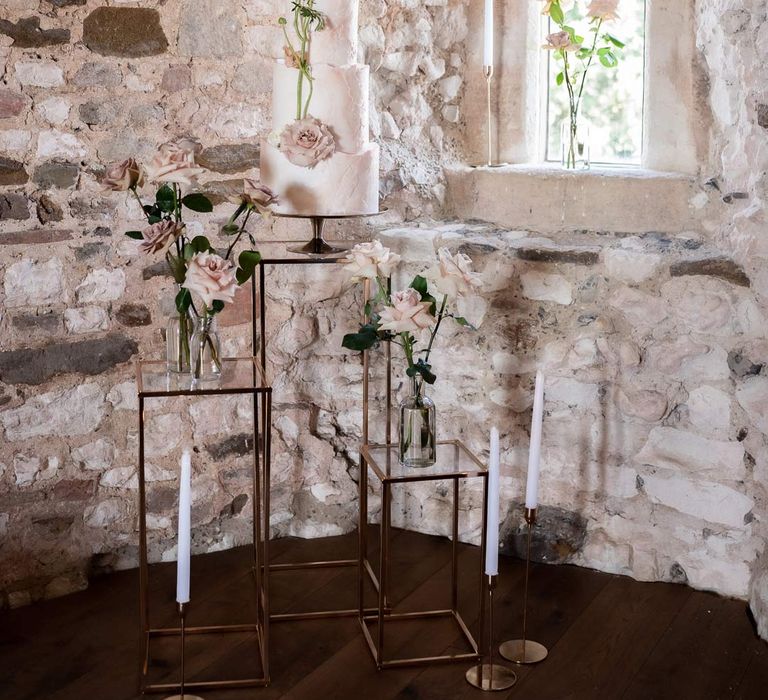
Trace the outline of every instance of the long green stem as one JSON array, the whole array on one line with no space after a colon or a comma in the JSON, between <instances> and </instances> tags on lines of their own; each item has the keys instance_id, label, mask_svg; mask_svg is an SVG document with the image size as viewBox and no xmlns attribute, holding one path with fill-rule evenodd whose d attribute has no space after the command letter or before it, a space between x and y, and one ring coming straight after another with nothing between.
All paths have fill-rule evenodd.
<instances>
[{"instance_id":1,"label":"long green stem","mask_svg":"<svg viewBox=\"0 0 768 700\"><path fill-rule=\"evenodd\" d=\"M604 20L601 18L596 26L595 36L589 58L586 66L583 71L581 83L576 102L576 113L578 116L578 111L579 109L587 75L593 61L601 27Z\"/></svg>"},{"instance_id":2,"label":"long green stem","mask_svg":"<svg viewBox=\"0 0 768 700\"><path fill-rule=\"evenodd\" d=\"M229 259L232 251L236 245L239 241L246 229L247 224L253 210L250 207L247 212L242 225L236 237L226 252L225 259Z\"/></svg>"}]
</instances>

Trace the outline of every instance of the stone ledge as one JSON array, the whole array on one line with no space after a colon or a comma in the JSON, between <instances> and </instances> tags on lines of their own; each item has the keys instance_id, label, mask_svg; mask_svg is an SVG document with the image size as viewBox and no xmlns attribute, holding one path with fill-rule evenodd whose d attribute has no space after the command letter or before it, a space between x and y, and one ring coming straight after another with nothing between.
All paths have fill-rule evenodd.
<instances>
[{"instance_id":1,"label":"stone ledge","mask_svg":"<svg viewBox=\"0 0 768 700\"><path fill-rule=\"evenodd\" d=\"M574 230L619 231L630 234L651 231L679 233L695 227L694 196L703 194L691 176L638 169L607 168L576 172L568 172L552 166L531 166L513 165L496 168L472 168L463 164L446 169L448 200L453 215L459 218L483 220L502 226L546 232Z\"/></svg>"}]
</instances>

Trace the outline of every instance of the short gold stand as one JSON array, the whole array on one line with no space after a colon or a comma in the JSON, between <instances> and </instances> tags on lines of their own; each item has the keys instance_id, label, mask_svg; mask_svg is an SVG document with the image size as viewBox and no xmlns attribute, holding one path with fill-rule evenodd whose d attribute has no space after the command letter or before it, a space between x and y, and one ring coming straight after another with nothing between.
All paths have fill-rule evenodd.
<instances>
[{"instance_id":1,"label":"short gold stand","mask_svg":"<svg viewBox=\"0 0 768 700\"><path fill-rule=\"evenodd\" d=\"M291 252L309 255L329 255L344 252L345 248L335 246L328 243L323 239L323 230L325 221L325 217L319 216L310 217L313 235L312 240L305 244L288 248Z\"/></svg>"},{"instance_id":2,"label":"short gold stand","mask_svg":"<svg viewBox=\"0 0 768 700\"><path fill-rule=\"evenodd\" d=\"M494 616L493 593L495 586L495 576L488 576L489 629L488 652L488 663L482 663L471 668L466 673L466 679L469 684L484 691L502 691L511 687L517 682L517 677L512 669L504 665L494 663L494 639L493 620Z\"/></svg>"},{"instance_id":3,"label":"short gold stand","mask_svg":"<svg viewBox=\"0 0 768 700\"><path fill-rule=\"evenodd\" d=\"M486 167L491 168L502 167L508 165L508 163L502 162L494 162L493 157L492 126L492 81L494 73L494 66L487 65L483 67L486 80L487 131L487 162L471 166L477 168Z\"/></svg>"},{"instance_id":4,"label":"short gold stand","mask_svg":"<svg viewBox=\"0 0 768 700\"><path fill-rule=\"evenodd\" d=\"M185 650L186 628L186 612L187 606L179 603L178 608L180 619L181 658L180 695L169 696L166 700L204 700L198 696L185 694Z\"/></svg>"},{"instance_id":5,"label":"short gold stand","mask_svg":"<svg viewBox=\"0 0 768 700\"><path fill-rule=\"evenodd\" d=\"M499 650L502 657L517 664L535 664L544 660L548 654L547 648L540 643L526 639L527 633L527 621L528 591L531 550L532 528L536 521L537 510L526 508L525 515L527 526L527 548L524 601L523 620L523 634L522 639L511 640L503 643Z\"/></svg>"}]
</instances>

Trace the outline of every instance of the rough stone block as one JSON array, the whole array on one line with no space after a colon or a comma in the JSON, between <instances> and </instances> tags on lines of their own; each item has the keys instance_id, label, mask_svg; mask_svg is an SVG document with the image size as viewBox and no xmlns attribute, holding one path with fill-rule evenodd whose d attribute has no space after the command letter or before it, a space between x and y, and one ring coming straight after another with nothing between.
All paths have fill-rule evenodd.
<instances>
[{"instance_id":1,"label":"rough stone block","mask_svg":"<svg viewBox=\"0 0 768 700\"><path fill-rule=\"evenodd\" d=\"M13 441L53 435L58 436L90 435L97 429L106 411L104 392L96 382L76 385L73 389L55 391L37 395L31 398L23 405L0 413L0 422L3 426L8 440Z\"/></svg>"},{"instance_id":2,"label":"rough stone block","mask_svg":"<svg viewBox=\"0 0 768 700\"><path fill-rule=\"evenodd\" d=\"M89 14L83 24L83 41L90 50L103 55L135 58L162 54L168 49L168 42L160 23L160 16L157 10L144 8L100 7ZM202 27L198 26L196 31L201 32Z\"/></svg>"},{"instance_id":3,"label":"rough stone block","mask_svg":"<svg viewBox=\"0 0 768 700\"><path fill-rule=\"evenodd\" d=\"M28 175L22 163L15 160L0 156L0 186L17 185L25 184L28 180Z\"/></svg>"},{"instance_id":4,"label":"rough stone block","mask_svg":"<svg viewBox=\"0 0 768 700\"><path fill-rule=\"evenodd\" d=\"M77 373L85 375L98 375L130 359L139 349L135 341L119 334L113 334L104 338L70 343L50 344L41 348L29 348L0 352L0 380L10 384L22 384L39 385L56 376L71 373Z\"/></svg>"},{"instance_id":5,"label":"rough stone block","mask_svg":"<svg viewBox=\"0 0 768 700\"><path fill-rule=\"evenodd\" d=\"M125 288L125 272L119 268L110 270L103 268L91 271L77 288L76 293L78 301L83 304L113 301L117 300L123 295Z\"/></svg>"},{"instance_id":6,"label":"rough stone block","mask_svg":"<svg viewBox=\"0 0 768 700\"><path fill-rule=\"evenodd\" d=\"M186 0L182 6L181 21L178 38L179 55L197 57L218 57L242 55L243 45L243 21L242 4L233 0Z\"/></svg>"},{"instance_id":7,"label":"rough stone block","mask_svg":"<svg viewBox=\"0 0 768 700\"><path fill-rule=\"evenodd\" d=\"M26 220L30 218L29 205L29 201L26 196L14 193L8 193L6 194L0 194L0 221L11 219L16 220Z\"/></svg>"},{"instance_id":8,"label":"rough stone block","mask_svg":"<svg viewBox=\"0 0 768 700\"><path fill-rule=\"evenodd\" d=\"M59 86L64 84L63 70L56 63L43 61L23 61L16 63L14 67L16 76L20 84L27 86L49 88Z\"/></svg>"},{"instance_id":9,"label":"rough stone block","mask_svg":"<svg viewBox=\"0 0 768 700\"><path fill-rule=\"evenodd\" d=\"M131 327L147 326L151 324L152 320L150 310L145 306L140 304L128 303L122 305L117 311L115 315L118 322L124 326Z\"/></svg>"},{"instance_id":10,"label":"rough stone block","mask_svg":"<svg viewBox=\"0 0 768 700\"><path fill-rule=\"evenodd\" d=\"M184 65L170 66L164 73L160 86L163 91L174 93L191 88L192 84L192 73L190 68Z\"/></svg>"},{"instance_id":11,"label":"rough stone block","mask_svg":"<svg viewBox=\"0 0 768 700\"><path fill-rule=\"evenodd\" d=\"M26 259L9 266L6 272L4 283L5 297L5 306L9 308L24 306L33 306L59 303L65 300L63 273L63 266L60 260L55 258L45 262L39 263Z\"/></svg>"},{"instance_id":12,"label":"rough stone block","mask_svg":"<svg viewBox=\"0 0 768 700\"><path fill-rule=\"evenodd\" d=\"M700 275L716 277L739 286L750 287L752 283L743 268L732 260L725 258L715 258L702 260L684 261L673 264L670 268L670 272L673 277L692 275Z\"/></svg>"},{"instance_id":13,"label":"rough stone block","mask_svg":"<svg viewBox=\"0 0 768 700\"><path fill-rule=\"evenodd\" d=\"M106 330L109 326L109 319L107 313L103 308L96 306L76 308L66 309L64 313L64 320L67 331L71 334L80 334L96 332L102 330Z\"/></svg>"},{"instance_id":14,"label":"rough stone block","mask_svg":"<svg viewBox=\"0 0 768 700\"><path fill-rule=\"evenodd\" d=\"M86 150L84 144L73 134L56 130L41 131L38 136L37 154L38 158L46 158L68 160L76 160L82 158L86 155Z\"/></svg>"},{"instance_id":15,"label":"rough stone block","mask_svg":"<svg viewBox=\"0 0 768 700\"><path fill-rule=\"evenodd\" d=\"M254 168L258 168L260 163L260 149L258 145L247 143L215 146L204 149L196 160L198 164L214 172L226 174L238 173Z\"/></svg>"},{"instance_id":16,"label":"rough stone block","mask_svg":"<svg viewBox=\"0 0 768 700\"><path fill-rule=\"evenodd\" d=\"M58 222L63 220L63 210L49 195L43 194L38 199L36 207L37 219L43 224L48 224L52 222Z\"/></svg>"},{"instance_id":17,"label":"rough stone block","mask_svg":"<svg viewBox=\"0 0 768 700\"><path fill-rule=\"evenodd\" d=\"M42 188L54 188L67 189L72 187L76 184L79 173L79 166L75 164L55 161L50 161L39 164L35 169L32 180Z\"/></svg>"},{"instance_id":18,"label":"rough stone block","mask_svg":"<svg viewBox=\"0 0 768 700\"><path fill-rule=\"evenodd\" d=\"M89 62L82 65L74 76L72 82L79 87L92 87L113 88L119 86L122 81L122 76L120 70L116 67L108 64L97 62Z\"/></svg>"},{"instance_id":19,"label":"rough stone block","mask_svg":"<svg viewBox=\"0 0 768 700\"><path fill-rule=\"evenodd\" d=\"M0 245L25 245L47 244L64 241L72 239L72 232L67 230L57 230L45 228L46 229L33 229L22 231L12 231L0 233Z\"/></svg>"},{"instance_id":20,"label":"rough stone block","mask_svg":"<svg viewBox=\"0 0 768 700\"><path fill-rule=\"evenodd\" d=\"M26 106L26 98L21 94L8 90L4 89L0 91L0 119L5 119L14 117L19 115Z\"/></svg>"},{"instance_id":21,"label":"rough stone block","mask_svg":"<svg viewBox=\"0 0 768 700\"><path fill-rule=\"evenodd\" d=\"M45 30L40 28L40 17L21 18L15 23L0 18L0 34L5 34L14 40L13 46L17 48L34 48L66 43L70 41L70 30L61 28L54 28Z\"/></svg>"},{"instance_id":22,"label":"rough stone block","mask_svg":"<svg viewBox=\"0 0 768 700\"><path fill-rule=\"evenodd\" d=\"M537 512L537 521L534 525L531 552L531 560L538 562L556 564L566 563L581 551L586 540L587 520L579 513L549 506L541 506ZM527 525L521 517L521 504L513 503L500 529L500 553L524 559L527 551Z\"/></svg>"},{"instance_id":23,"label":"rough stone block","mask_svg":"<svg viewBox=\"0 0 768 700\"><path fill-rule=\"evenodd\" d=\"M562 275L530 271L520 276L523 289L523 297L538 301L552 302L562 305L570 305L573 301L573 295L571 283Z\"/></svg>"}]
</instances>

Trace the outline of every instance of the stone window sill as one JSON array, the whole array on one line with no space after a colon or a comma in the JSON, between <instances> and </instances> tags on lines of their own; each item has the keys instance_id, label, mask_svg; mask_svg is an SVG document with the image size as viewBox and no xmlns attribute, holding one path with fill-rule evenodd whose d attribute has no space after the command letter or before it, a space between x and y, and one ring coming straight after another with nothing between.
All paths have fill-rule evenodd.
<instances>
[{"instance_id":1,"label":"stone window sill","mask_svg":"<svg viewBox=\"0 0 768 700\"><path fill-rule=\"evenodd\" d=\"M705 206L709 198L691 175L658 172L636 167L598 167L585 171L567 171L553 164L536 165L511 165L493 168L459 165L447 168L448 198L451 213L458 218L487 221L501 226L545 232L580 230L638 233L653 231L668 233L680 233L695 228L696 212Z\"/></svg>"}]
</instances>

